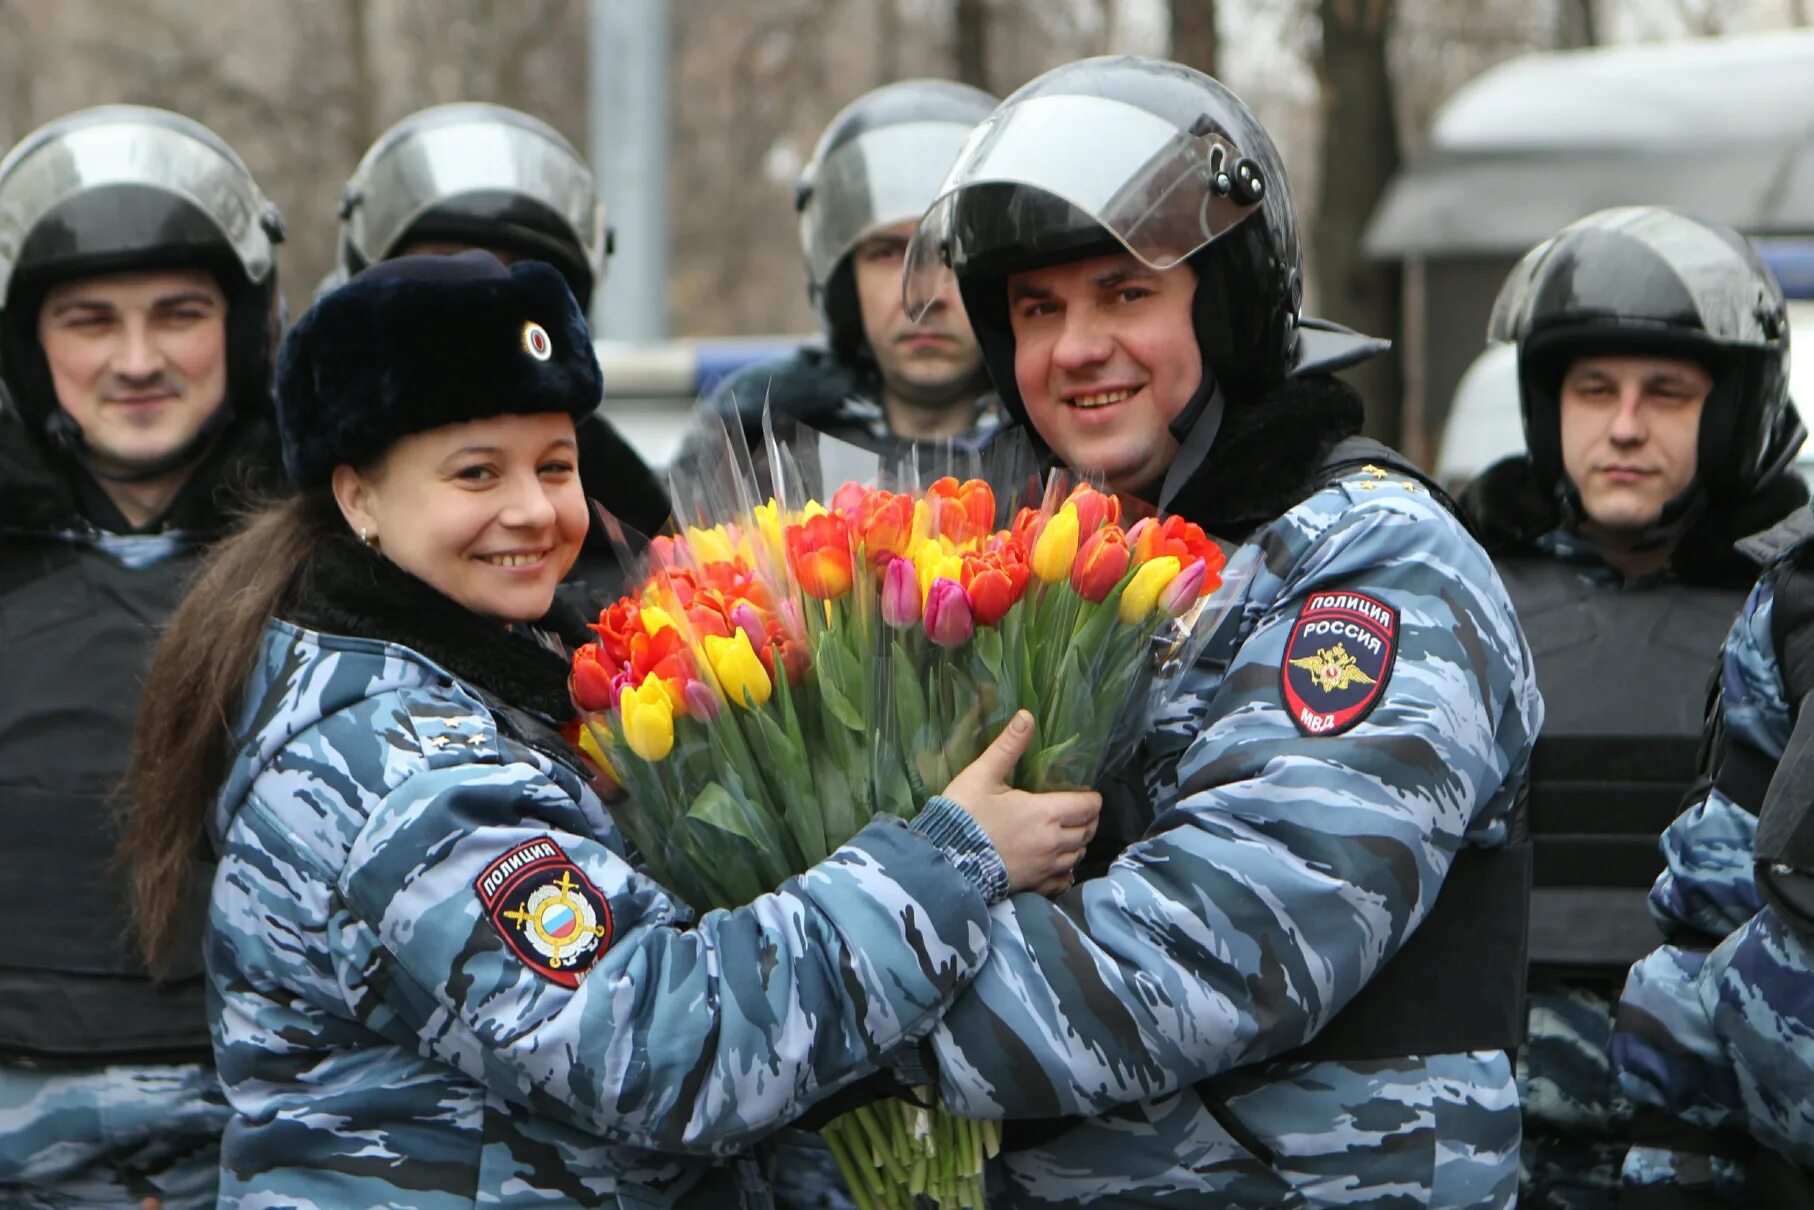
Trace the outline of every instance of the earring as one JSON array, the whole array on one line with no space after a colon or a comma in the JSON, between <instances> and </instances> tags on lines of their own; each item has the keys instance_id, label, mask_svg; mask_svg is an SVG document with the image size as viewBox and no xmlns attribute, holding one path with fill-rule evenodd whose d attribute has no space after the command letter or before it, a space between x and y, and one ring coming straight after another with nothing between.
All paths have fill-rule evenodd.
<instances>
[{"instance_id":1,"label":"earring","mask_svg":"<svg viewBox=\"0 0 1814 1210\"><path fill-rule=\"evenodd\" d=\"M365 527L361 527L359 531L359 536L361 543L371 548L376 545L375 540Z\"/></svg>"}]
</instances>

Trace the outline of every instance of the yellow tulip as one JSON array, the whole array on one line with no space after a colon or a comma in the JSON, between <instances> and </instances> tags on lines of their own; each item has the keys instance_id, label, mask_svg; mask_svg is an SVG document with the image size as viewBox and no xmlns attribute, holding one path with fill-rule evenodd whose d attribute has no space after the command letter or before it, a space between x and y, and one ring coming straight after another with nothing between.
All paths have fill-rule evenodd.
<instances>
[{"instance_id":1,"label":"yellow tulip","mask_svg":"<svg viewBox=\"0 0 1814 1210\"><path fill-rule=\"evenodd\" d=\"M765 704L770 698L773 686L768 674L745 633L740 629L729 638L713 635L703 636L703 643L708 661L726 697L733 702L746 708Z\"/></svg>"},{"instance_id":2,"label":"yellow tulip","mask_svg":"<svg viewBox=\"0 0 1814 1210\"><path fill-rule=\"evenodd\" d=\"M1173 556L1162 556L1140 565L1123 591L1117 609L1118 618L1126 624L1135 624L1144 620L1154 609L1159 595L1181 571L1181 561Z\"/></svg>"},{"instance_id":3,"label":"yellow tulip","mask_svg":"<svg viewBox=\"0 0 1814 1210\"><path fill-rule=\"evenodd\" d=\"M687 527L687 544L694 556L701 562L733 562L736 557L735 543L726 528L721 525L708 528Z\"/></svg>"},{"instance_id":4,"label":"yellow tulip","mask_svg":"<svg viewBox=\"0 0 1814 1210\"><path fill-rule=\"evenodd\" d=\"M661 607L653 604L644 604L640 610L640 617L644 627L651 636L664 629L675 628L675 624L669 613Z\"/></svg>"},{"instance_id":5,"label":"yellow tulip","mask_svg":"<svg viewBox=\"0 0 1814 1210\"><path fill-rule=\"evenodd\" d=\"M639 687L624 687L619 698L620 722L627 745L636 756L651 763L661 761L671 752L674 740L673 711L667 692L658 679L652 678Z\"/></svg>"},{"instance_id":6,"label":"yellow tulip","mask_svg":"<svg viewBox=\"0 0 1814 1210\"><path fill-rule=\"evenodd\" d=\"M912 555L918 580L921 601L924 602L934 581L941 577L962 583L963 560L951 551L947 542L939 537L932 536L921 539L915 546Z\"/></svg>"},{"instance_id":7,"label":"yellow tulip","mask_svg":"<svg viewBox=\"0 0 1814 1210\"><path fill-rule=\"evenodd\" d=\"M602 771L613 781L621 785L622 781L590 726L580 728L579 741L579 748Z\"/></svg>"},{"instance_id":8,"label":"yellow tulip","mask_svg":"<svg viewBox=\"0 0 1814 1210\"><path fill-rule=\"evenodd\" d=\"M819 501L809 499L802 510L801 515L801 521L808 520L816 516L823 516L828 515L828 511Z\"/></svg>"},{"instance_id":9,"label":"yellow tulip","mask_svg":"<svg viewBox=\"0 0 1814 1210\"><path fill-rule=\"evenodd\" d=\"M755 506L751 512L770 561L778 566L784 559L783 529L777 502L771 497L766 504Z\"/></svg>"},{"instance_id":10,"label":"yellow tulip","mask_svg":"<svg viewBox=\"0 0 1814 1210\"><path fill-rule=\"evenodd\" d=\"M1032 571L1045 583L1057 583L1068 579L1078 551L1080 520L1074 504L1066 503L1047 523L1041 531L1031 554Z\"/></svg>"}]
</instances>

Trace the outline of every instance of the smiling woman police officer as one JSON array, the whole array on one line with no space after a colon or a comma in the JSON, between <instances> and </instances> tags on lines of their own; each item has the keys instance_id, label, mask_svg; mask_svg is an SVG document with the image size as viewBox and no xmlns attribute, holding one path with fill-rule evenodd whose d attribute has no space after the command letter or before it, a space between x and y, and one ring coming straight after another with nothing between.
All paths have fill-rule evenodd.
<instances>
[{"instance_id":1,"label":"smiling woman police officer","mask_svg":"<svg viewBox=\"0 0 1814 1210\"><path fill-rule=\"evenodd\" d=\"M221 547L161 641L147 692L166 706L135 734L130 855L153 956L169 946L179 889L158 875L205 838L219 856L207 936L215 1047L233 1116L222 1143L221 1204L427 1207L484 1204L738 1205L732 1171L717 1164L919 1035L983 960L988 902L1065 877L1094 829L1095 794L1022 795L1003 784L1031 729L1008 733L912 821L876 820L820 865L743 908L693 919L677 898L639 872L555 725L571 716L567 660L536 639L587 528L573 425L596 405L601 384L583 318L556 270L475 253L384 261L321 298L284 341L276 395L286 463L301 492Z\"/></svg>"}]
</instances>

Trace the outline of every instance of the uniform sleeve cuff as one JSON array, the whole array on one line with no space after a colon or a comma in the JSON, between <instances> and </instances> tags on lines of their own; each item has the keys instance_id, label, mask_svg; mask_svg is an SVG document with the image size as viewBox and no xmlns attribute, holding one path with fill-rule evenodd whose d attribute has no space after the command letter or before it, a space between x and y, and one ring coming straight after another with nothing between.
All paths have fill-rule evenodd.
<instances>
[{"instance_id":1,"label":"uniform sleeve cuff","mask_svg":"<svg viewBox=\"0 0 1814 1210\"><path fill-rule=\"evenodd\" d=\"M909 824L945 853L965 878L973 884L989 905L1007 898L1010 881L1005 867L991 840L965 808L953 800L938 794L929 799L924 808Z\"/></svg>"}]
</instances>

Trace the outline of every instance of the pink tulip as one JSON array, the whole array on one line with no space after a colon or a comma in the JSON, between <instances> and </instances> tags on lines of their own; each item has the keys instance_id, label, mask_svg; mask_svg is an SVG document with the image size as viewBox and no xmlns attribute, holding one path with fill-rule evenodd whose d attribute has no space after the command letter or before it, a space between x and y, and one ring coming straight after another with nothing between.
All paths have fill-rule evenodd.
<instances>
[{"instance_id":1,"label":"pink tulip","mask_svg":"<svg viewBox=\"0 0 1814 1210\"><path fill-rule=\"evenodd\" d=\"M924 620L926 632L935 643L947 647L959 646L971 638L974 627L973 611L968 597L960 583L944 577L934 579L927 595Z\"/></svg>"},{"instance_id":2,"label":"pink tulip","mask_svg":"<svg viewBox=\"0 0 1814 1210\"><path fill-rule=\"evenodd\" d=\"M920 596L916 569L911 560L899 557L890 560L884 572L881 594L881 614L888 625L898 628L910 626L919 621L920 609Z\"/></svg>"},{"instance_id":3,"label":"pink tulip","mask_svg":"<svg viewBox=\"0 0 1814 1210\"><path fill-rule=\"evenodd\" d=\"M730 610L730 621L744 632L755 651L762 652L769 644L769 638L766 627L758 611L746 601L740 601Z\"/></svg>"},{"instance_id":4,"label":"pink tulip","mask_svg":"<svg viewBox=\"0 0 1814 1210\"><path fill-rule=\"evenodd\" d=\"M708 722L717 718L721 709L720 699L716 693L702 681L690 678L686 681L682 692L687 715L693 718Z\"/></svg>"},{"instance_id":5,"label":"pink tulip","mask_svg":"<svg viewBox=\"0 0 1814 1210\"><path fill-rule=\"evenodd\" d=\"M1160 593L1155 606L1167 616L1178 617L1195 602L1203 586L1207 572L1205 561L1197 558L1184 568Z\"/></svg>"}]
</instances>

